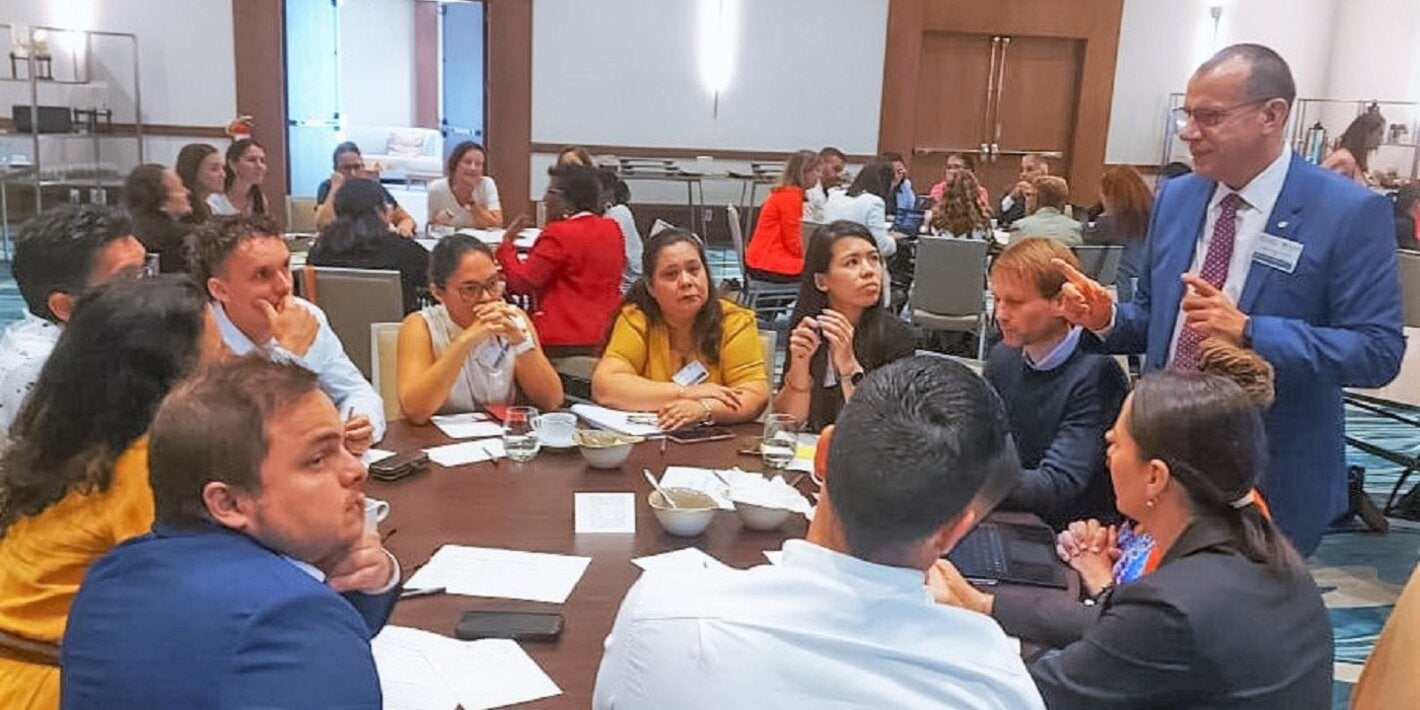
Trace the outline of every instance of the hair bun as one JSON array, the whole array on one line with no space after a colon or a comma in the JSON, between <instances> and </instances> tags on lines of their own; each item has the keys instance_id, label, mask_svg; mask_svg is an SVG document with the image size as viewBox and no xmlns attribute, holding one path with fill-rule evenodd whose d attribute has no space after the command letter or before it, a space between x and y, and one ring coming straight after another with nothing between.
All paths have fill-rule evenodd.
<instances>
[{"instance_id":1,"label":"hair bun","mask_svg":"<svg viewBox=\"0 0 1420 710\"><path fill-rule=\"evenodd\" d=\"M1201 372L1226 378L1240 386L1259 409L1270 407L1275 398L1275 378L1273 366L1253 350L1234 345L1215 337L1209 337L1202 342L1199 368Z\"/></svg>"}]
</instances>

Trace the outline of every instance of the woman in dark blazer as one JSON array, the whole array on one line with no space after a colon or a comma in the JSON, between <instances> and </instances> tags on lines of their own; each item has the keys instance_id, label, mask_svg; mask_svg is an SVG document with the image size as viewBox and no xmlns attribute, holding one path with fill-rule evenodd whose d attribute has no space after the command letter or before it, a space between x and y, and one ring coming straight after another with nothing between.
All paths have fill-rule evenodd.
<instances>
[{"instance_id":1,"label":"woman in dark blazer","mask_svg":"<svg viewBox=\"0 0 1420 710\"><path fill-rule=\"evenodd\" d=\"M860 223L840 220L820 228L809 242L795 308L790 322L796 325L789 336L788 357L781 385L773 400L773 412L789 414L815 432L836 421L837 415L865 374L915 352L915 337L912 329L880 304L884 280L882 258L872 234Z\"/></svg>"},{"instance_id":2,"label":"woman in dark blazer","mask_svg":"<svg viewBox=\"0 0 1420 710\"><path fill-rule=\"evenodd\" d=\"M978 593L946 562L932 568L929 580L939 600L992 615L1012 635L1057 645L1029 660L1028 667L1049 708L1253 708L1323 709L1331 704L1333 638L1319 593L1294 550L1257 506L1252 490L1258 473L1266 468L1267 445L1260 413L1253 399L1232 380L1215 375L1169 371L1145 376L1130 396L1108 437L1107 457L1120 511L1146 528L1164 553L1158 569L1132 582L1103 588L1093 599L1094 614L1076 616L1076 629L1062 629L1061 618L1013 597ZM1114 542L1109 528L1094 528L1084 554L1109 555Z\"/></svg>"}]
</instances>

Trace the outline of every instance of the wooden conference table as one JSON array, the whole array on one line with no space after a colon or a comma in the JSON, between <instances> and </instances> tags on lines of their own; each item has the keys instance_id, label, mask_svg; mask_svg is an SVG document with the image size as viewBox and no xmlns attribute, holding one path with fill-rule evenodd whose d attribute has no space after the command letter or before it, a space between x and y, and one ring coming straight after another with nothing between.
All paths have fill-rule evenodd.
<instances>
[{"instance_id":1,"label":"wooden conference table","mask_svg":"<svg viewBox=\"0 0 1420 710\"><path fill-rule=\"evenodd\" d=\"M678 538L663 532L645 500L651 489L640 472L646 467L659 477L667 466L680 465L722 469L738 466L751 471L764 471L760 459L736 454L746 438L760 434L757 424L734 427L741 440L668 445L663 456L658 441L639 444L619 471L587 468L579 452L543 450L533 461L519 464L506 460L448 468L430 464L428 470L396 482L368 481L368 494L391 503L390 515L381 525L389 549L401 560L406 578L444 543L585 556L593 558L564 606L445 594L400 601L388 623L451 636L462 612L472 609L525 609L561 611L565 628L556 642L521 644L564 693L527 705L542 708L589 708L604 642L625 593L642 572L629 560L693 545L734 568L747 568L767 562L762 551L779 549L785 539L803 537L808 526L803 516L795 515L778 531L770 533L746 530L734 511L721 511L704 534L696 538ZM573 534L573 492L628 492L637 495L636 534ZM392 421L380 448L402 452L451 442L437 428ZM1059 590L1002 585L997 594L1061 595ZM798 487L804 492L813 488L806 475Z\"/></svg>"}]
</instances>

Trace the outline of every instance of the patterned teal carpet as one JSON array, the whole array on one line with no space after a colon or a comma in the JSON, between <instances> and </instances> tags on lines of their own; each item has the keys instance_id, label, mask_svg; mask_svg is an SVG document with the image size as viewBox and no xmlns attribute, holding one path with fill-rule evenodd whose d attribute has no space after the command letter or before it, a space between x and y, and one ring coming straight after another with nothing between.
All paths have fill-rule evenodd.
<instances>
[{"instance_id":1,"label":"patterned teal carpet","mask_svg":"<svg viewBox=\"0 0 1420 710\"><path fill-rule=\"evenodd\" d=\"M1345 709L1350 691L1400 591L1420 557L1420 524L1394 520L1390 533L1383 535L1355 532L1339 532L1327 536L1316 553L1308 561L1330 613L1336 636L1336 675L1333 708ZM1420 430L1395 423L1361 410L1348 411L1347 424L1348 434L1394 450L1420 453ZM1385 500L1401 471L1392 463L1349 449L1348 460L1367 469L1367 489L1378 502ZM0 328L20 317L25 309L6 262L0 261ZM722 279L739 275L732 251L712 248L710 255L712 272Z\"/></svg>"}]
</instances>

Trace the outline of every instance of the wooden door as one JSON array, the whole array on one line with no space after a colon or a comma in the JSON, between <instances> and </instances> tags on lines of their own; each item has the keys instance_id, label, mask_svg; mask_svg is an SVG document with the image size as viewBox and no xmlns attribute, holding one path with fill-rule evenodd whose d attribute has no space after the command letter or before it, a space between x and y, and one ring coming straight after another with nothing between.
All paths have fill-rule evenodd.
<instances>
[{"instance_id":1,"label":"wooden door","mask_svg":"<svg viewBox=\"0 0 1420 710\"><path fill-rule=\"evenodd\" d=\"M954 151L968 155L976 164L977 178L989 189L994 202L1018 180L1021 155L1032 151L1058 155L1050 160L1052 172L1068 177L1069 151L1074 139L1084 42L1078 39L948 32L925 32L923 38L915 114L912 180L921 194L943 177L946 156Z\"/></svg>"},{"instance_id":2,"label":"wooden door","mask_svg":"<svg viewBox=\"0 0 1420 710\"><path fill-rule=\"evenodd\" d=\"M993 35L930 31L923 36L914 125L914 148L911 163L911 177L918 194L926 194L934 184L942 180L947 154L957 152L967 154L980 164L987 126L988 88L991 79Z\"/></svg>"},{"instance_id":3,"label":"wooden door","mask_svg":"<svg viewBox=\"0 0 1420 710\"><path fill-rule=\"evenodd\" d=\"M979 167L978 172L994 196L1015 183L1019 173L1020 156L1027 153L1045 153L1054 155L1049 161L1053 173L1069 178L1070 149L1074 141L1083 49L1083 42L1075 39L1048 37L1011 36L1003 49L1004 69L997 94L992 137L993 153L987 165Z\"/></svg>"}]
</instances>

